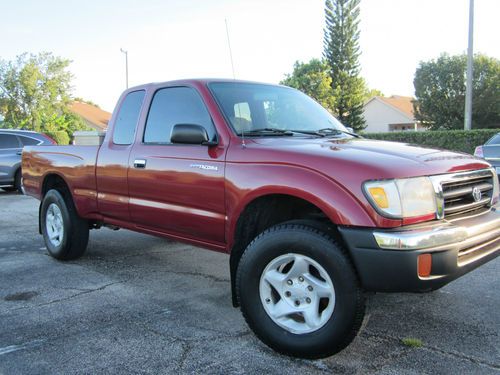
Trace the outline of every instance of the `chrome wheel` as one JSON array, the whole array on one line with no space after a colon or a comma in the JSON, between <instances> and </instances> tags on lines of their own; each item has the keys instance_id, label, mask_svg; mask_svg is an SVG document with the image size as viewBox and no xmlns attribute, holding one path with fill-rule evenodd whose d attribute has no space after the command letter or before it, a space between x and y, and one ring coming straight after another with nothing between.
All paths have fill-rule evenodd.
<instances>
[{"instance_id":1,"label":"chrome wheel","mask_svg":"<svg viewBox=\"0 0 500 375\"><path fill-rule=\"evenodd\" d=\"M49 240L53 246L58 247L61 243L63 239L64 231L63 219L61 211L58 205L54 203L51 203L48 208L46 212L46 229Z\"/></svg>"},{"instance_id":2,"label":"chrome wheel","mask_svg":"<svg viewBox=\"0 0 500 375\"><path fill-rule=\"evenodd\" d=\"M293 253L289 253L276 258L269 263L262 273L259 286L260 298L266 312L273 321L281 327L294 334L304 334L316 331L326 324L333 314L335 303L335 291L332 281L325 269L318 263L309 257Z\"/></svg>"}]
</instances>

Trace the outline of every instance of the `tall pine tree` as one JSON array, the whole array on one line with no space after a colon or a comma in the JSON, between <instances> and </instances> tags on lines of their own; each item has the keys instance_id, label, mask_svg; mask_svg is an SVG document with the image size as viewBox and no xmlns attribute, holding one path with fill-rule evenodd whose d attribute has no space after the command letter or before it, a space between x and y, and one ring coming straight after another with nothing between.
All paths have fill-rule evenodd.
<instances>
[{"instance_id":1,"label":"tall pine tree","mask_svg":"<svg viewBox=\"0 0 500 375\"><path fill-rule=\"evenodd\" d=\"M330 69L331 83L333 95L336 99L335 114L340 121L358 131L366 127L363 115L365 84L363 78L359 76L359 28L360 0L325 0L325 7L326 25L324 31L324 56Z\"/></svg>"}]
</instances>

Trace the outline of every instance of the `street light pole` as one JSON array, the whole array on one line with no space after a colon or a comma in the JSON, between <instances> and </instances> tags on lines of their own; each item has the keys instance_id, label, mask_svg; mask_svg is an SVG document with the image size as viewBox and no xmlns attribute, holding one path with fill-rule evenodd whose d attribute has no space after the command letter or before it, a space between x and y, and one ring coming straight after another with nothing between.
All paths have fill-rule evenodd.
<instances>
[{"instance_id":1,"label":"street light pole","mask_svg":"<svg viewBox=\"0 0 500 375\"><path fill-rule=\"evenodd\" d=\"M120 51L125 54L125 65L126 85L127 90L128 88L128 51L124 50L125 49L120 48Z\"/></svg>"},{"instance_id":2,"label":"street light pole","mask_svg":"<svg viewBox=\"0 0 500 375\"><path fill-rule=\"evenodd\" d=\"M471 130L472 120L472 99L473 91L472 93L473 70L473 34L474 12L474 0L470 0L469 9L469 22L468 45L467 67L466 88L465 109L464 130Z\"/></svg>"}]
</instances>

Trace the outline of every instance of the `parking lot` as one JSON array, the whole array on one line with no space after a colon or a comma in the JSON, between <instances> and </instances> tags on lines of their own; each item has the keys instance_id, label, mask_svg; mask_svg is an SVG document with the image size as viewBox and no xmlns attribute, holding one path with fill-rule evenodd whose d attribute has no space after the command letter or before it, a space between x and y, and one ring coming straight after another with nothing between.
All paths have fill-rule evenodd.
<instances>
[{"instance_id":1,"label":"parking lot","mask_svg":"<svg viewBox=\"0 0 500 375\"><path fill-rule=\"evenodd\" d=\"M313 374L318 373L361 374L450 373L500 373L500 258L437 291L427 294L377 294L368 296L367 317L361 334L346 350L330 358L316 361L293 359L277 354L265 346L250 332L238 310L231 307L228 256L186 245L123 230L113 231L106 229L91 232L88 251L82 259L63 263L49 257L38 231L38 201L18 194L0 192L0 374L125 373L155 374L164 373L209 373L219 374L240 373ZM404 339L417 339L414 346L403 343Z\"/></svg>"}]
</instances>

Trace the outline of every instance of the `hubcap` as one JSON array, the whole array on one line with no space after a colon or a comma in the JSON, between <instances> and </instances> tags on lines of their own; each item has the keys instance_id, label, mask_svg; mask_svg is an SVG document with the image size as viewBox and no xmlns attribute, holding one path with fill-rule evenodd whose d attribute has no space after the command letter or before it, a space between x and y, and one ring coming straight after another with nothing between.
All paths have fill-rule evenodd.
<instances>
[{"instance_id":1,"label":"hubcap","mask_svg":"<svg viewBox=\"0 0 500 375\"><path fill-rule=\"evenodd\" d=\"M63 219L61 211L59 207L55 203L51 203L48 208L46 212L46 229L49 240L52 245L56 246L56 247L60 245L63 239L64 232Z\"/></svg>"},{"instance_id":2,"label":"hubcap","mask_svg":"<svg viewBox=\"0 0 500 375\"><path fill-rule=\"evenodd\" d=\"M276 258L269 263L262 273L259 286L260 298L266 312L273 321L281 327L294 334L303 334L313 332L319 329L329 320L333 313L335 304L335 291L331 279L323 267L314 260L304 255L289 253Z\"/></svg>"}]
</instances>

